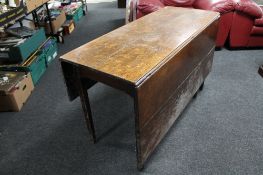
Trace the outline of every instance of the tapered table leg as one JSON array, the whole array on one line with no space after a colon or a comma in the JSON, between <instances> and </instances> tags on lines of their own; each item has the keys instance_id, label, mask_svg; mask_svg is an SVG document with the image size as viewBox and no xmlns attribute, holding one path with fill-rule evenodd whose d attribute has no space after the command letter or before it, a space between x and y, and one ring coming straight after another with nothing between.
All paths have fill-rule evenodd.
<instances>
[{"instance_id":1,"label":"tapered table leg","mask_svg":"<svg viewBox=\"0 0 263 175\"><path fill-rule=\"evenodd\" d=\"M263 78L263 65L261 66L260 67L258 71L258 72Z\"/></svg>"},{"instance_id":2,"label":"tapered table leg","mask_svg":"<svg viewBox=\"0 0 263 175\"><path fill-rule=\"evenodd\" d=\"M76 77L78 85L77 87L78 87L79 94L83 110L85 118L85 121L88 129L91 135L91 140L94 142L92 143L96 143L96 139L95 130L92 117L91 109L90 105L89 98L87 90L88 90L79 74L79 72L77 68L76 69L76 73L77 77Z\"/></svg>"},{"instance_id":3,"label":"tapered table leg","mask_svg":"<svg viewBox=\"0 0 263 175\"><path fill-rule=\"evenodd\" d=\"M126 0L118 0L118 8L126 8Z\"/></svg>"},{"instance_id":4,"label":"tapered table leg","mask_svg":"<svg viewBox=\"0 0 263 175\"><path fill-rule=\"evenodd\" d=\"M200 91L202 91L204 87L204 82L203 82L200 87L199 90Z\"/></svg>"}]
</instances>

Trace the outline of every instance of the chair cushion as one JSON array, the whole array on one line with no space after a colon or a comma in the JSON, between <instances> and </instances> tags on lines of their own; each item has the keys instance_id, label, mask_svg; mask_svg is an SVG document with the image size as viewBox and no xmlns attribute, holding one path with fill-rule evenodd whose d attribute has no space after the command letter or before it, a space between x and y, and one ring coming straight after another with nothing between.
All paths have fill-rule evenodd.
<instances>
[{"instance_id":1,"label":"chair cushion","mask_svg":"<svg viewBox=\"0 0 263 175\"><path fill-rule=\"evenodd\" d=\"M183 7L191 7L195 1L196 0L163 0L164 5L168 6Z\"/></svg>"},{"instance_id":2,"label":"chair cushion","mask_svg":"<svg viewBox=\"0 0 263 175\"><path fill-rule=\"evenodd\" d=\"M144 14L148 14L158 10L164 7L165 7L163 3L159 0L139 0L137 7L140 12Z\"/></svg>"},{"instance_id":3,"label":"chair cushion","mask_svg":"<svg viewBox=\"0 0 263 175\"><path fill-rule=\"evenodd\" d=\"M263 35L263 27L261 27L253 26L251 33L251 35Z\"/></svg>"}]
</instances>

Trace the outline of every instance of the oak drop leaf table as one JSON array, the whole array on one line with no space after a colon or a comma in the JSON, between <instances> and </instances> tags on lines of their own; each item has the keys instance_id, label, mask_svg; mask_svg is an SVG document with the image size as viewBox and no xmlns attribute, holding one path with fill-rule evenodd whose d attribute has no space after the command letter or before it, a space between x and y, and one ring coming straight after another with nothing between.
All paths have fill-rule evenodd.
<instances>
[{"instance_id":1,"label":"oak drop leaf table","mask_svg":"<svg viewBox=\"0 0 263 175\"><path fill-rule=\"evenodd\" d=\"M95 143L96 139L95 132L93 124L87 89L93 86L96 82L100 82L128 93L134 100L136 146L137 156L137 165L138 169L142 169L145 162L162 139L191 99L202 85L204 81L211 69L215 46L215 41L218 25L219 13L194 9L171 7L166 7L154 13L153 13L117 29L82 46L64 55L60 59L63 73L70 100L80 97L86 120L87 126Z\"/></svg>"}]
</instances>

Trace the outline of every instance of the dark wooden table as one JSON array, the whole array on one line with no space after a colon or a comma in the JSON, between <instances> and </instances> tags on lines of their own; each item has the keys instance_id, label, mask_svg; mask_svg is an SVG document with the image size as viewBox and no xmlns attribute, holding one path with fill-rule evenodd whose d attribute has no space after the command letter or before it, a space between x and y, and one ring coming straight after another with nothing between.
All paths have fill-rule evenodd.
<instances>
[{"instance_id":1,"label":"dark wooden table","mask_svg":"<svg viewBox=\"0 0 263 175\"><path fill-rule=\"evenodd\" d=\"M142 169L145 162L165 135L191 99L202 85L204 81L211 69L215 45L215 41L218 25L219 14L214 12L183 8L167 7L126 25L86 44L62 56L60 60L67 87L70 100L80 97L85 115L87 126L94 142L96 141L95 130L93 125L91 112L87 90L97 82L101 82L128 93L134 100L136 145L137 151L137 163L138 169Z\"/></svg>"}]
</instances>

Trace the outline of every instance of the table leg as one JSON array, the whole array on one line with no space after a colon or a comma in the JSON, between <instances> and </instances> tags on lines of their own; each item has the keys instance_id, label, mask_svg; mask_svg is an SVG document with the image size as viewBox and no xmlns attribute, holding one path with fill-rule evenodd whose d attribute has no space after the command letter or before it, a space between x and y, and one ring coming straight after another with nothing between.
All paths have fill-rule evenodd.
<instances>
[{"instance_id":1,"label":"table leg","mask_svg":"<svg viewBox=\"0 0 263 175\"><path fill-rule=\"evenodd\" d=\"M198 91L194 94L193 98L194 100L197 96L198 94L198 92L203 90L204 85L204 81L199 88L199 91Z\"/></svg>"},{"instance_id":2,"label":"table leg","mask_svg":"<svg viewBox=\"0 0 263 175\"><path fill-rule=\"evenodd\" d=\"M200 87L199 90L200 91L202 91L204 87L204 82L203 82Z\"/></svg>"},{"instance_id":3,"label":"table leg","mask_svg":"<svg viewBox=\"0 0 263 175\"><path fill-rule=\"evenodd\" d=\"M261 66L260 67L258 71L258 72L263 78L263 65Z\"/></svg>"},{"instance_id":4,"label":"table leg","mask_svg":"<svg viewBox=\"0 0 263 175\"><path fill-rule=\"evenodd\" d=\"M126 0L118 0L118 8L126 8Z\"/></svg>"},{"instance_id":5,"label":"table leg","mask_svg":"<svg viewBox=\"0 0 263 175\"><path fill-rule=\"evenodd\" d=\"M140 172L144 167L144 164L141 153L141 147L140 132L141 132L140 130L139 119L140 121L139 114L139 107L138 98L136 95L134 98L134 105L135 121L135 129L136 145L136 152L137 164L137 168Z\"/></svg>"},{"instance_id":6,"label":"table leg","mask_svg":"<svg viewBox=\"0 0 263 175\"><path fill-rule=\"evenodd\" d=\"M94 143L96 142L96 138L94 126L92 116L90 105L89 98L87 90L88 90L84 83L82 78L81 78L78 70L76 70L77 78L76 76L77 81L79 94L83 110L87 127L91 135L91 139L93 142Z\"/></svg>"}]
</instances>

